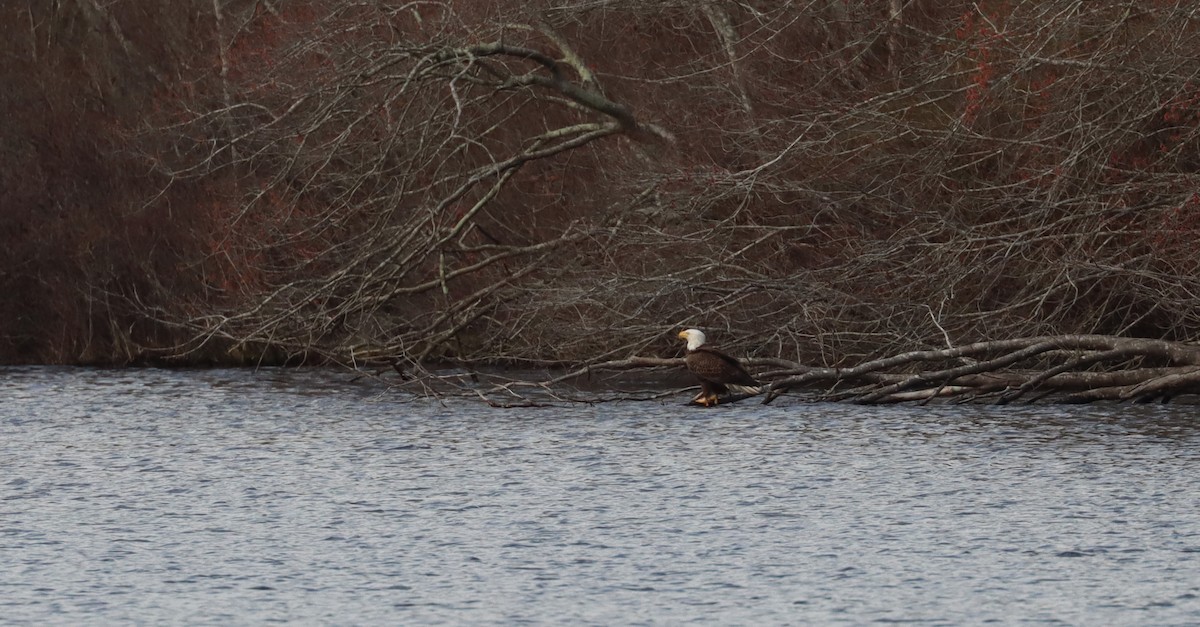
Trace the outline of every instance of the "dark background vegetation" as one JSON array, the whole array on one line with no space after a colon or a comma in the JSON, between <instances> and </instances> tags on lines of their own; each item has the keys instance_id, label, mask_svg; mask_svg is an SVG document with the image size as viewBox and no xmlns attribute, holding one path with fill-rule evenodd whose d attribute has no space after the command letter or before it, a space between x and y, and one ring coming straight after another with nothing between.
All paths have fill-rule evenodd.
<instances>
[{"instance_id":1,"label":"dark background vegetation","mask_svg":"<svg viewBox=\"0 0 1200 627\"><path fill-rule=\"evenodd\" d=\"M0 117L0 361L11 363L223 363L453 361L553 364L679 352L673 331L694 325L736 351L833 366L892 351L1037 335L1084 332L1193 341L1200 332L1200 9L1195 2L844 0L805 2L566 0L423 3L235 0L2 2Z\"/></svg>"}]
</instances>

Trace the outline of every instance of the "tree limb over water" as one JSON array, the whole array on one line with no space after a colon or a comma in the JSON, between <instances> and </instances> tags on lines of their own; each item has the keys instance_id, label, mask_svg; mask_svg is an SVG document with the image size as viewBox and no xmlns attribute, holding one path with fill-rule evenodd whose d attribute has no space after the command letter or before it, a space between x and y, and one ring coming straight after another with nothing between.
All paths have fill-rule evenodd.
<instances>
[{"instance_id":1,"label":"tree limb over water","mask_svg":"<svg viewBox=\"0 0 1200 627\"><path fill-rule=\"evenodd\" d=\"M1096 400L1131 400L1144 403L1200 390L1200 347L1176 342L1097 335L1060 335L981 342L944 350L913 351L871 361L849 368L825 368L769 373L773 379L764 402L770 402L788 390L819 384L829 386L824 398L867 404L950 397L960 400L985 400L1001 404L1059 393L1061 402L1086 402ZM838 390L844 383L859 386L845 390Z\"/></svg>"},{"instance_id":2,"label":"tree limb over water","mask_svg":"<svg viewBox=\"0 0 1200 627\"><path fill-rule=\"evenodd\" d=\"M800 392L805 400L877 404L939 401L960 403L977 402L1001 405L1016 402L1086 403L1096 401L1166 402L1177 396L1200 393L1200 346L1166 341L1098 335L1060 335L980 342L946 349L903 352L844 368L810 367L781 359L746 359L751 369L773 368L756 375L767 384L761 396L765 405L784 395ZM678 388L664 393L610 393L589 398L562 392L562 385L591 375L653 369L683 369L684 359L634 357L597 363L544 380L510 381L490 389L511 394L510 402L525 398L518 390L538 390L553 399L598 402L609 400L656 400L691 390ZM729 404L757 396L743 393L722 398L721 404ZM493 398L480 390L479 397Z\"/></svg>"}]
</instances>

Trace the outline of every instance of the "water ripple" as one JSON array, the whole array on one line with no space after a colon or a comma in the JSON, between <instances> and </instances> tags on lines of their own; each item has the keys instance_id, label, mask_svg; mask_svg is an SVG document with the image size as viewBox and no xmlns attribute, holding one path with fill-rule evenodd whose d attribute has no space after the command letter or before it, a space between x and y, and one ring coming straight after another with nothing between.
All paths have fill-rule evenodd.
<instances>
[{"instance_id":1,"label":"water ripple","mask_svg":"<svg viewBox=\"0 0 1200 627\"><path fill-rule=\"evenodd\" d=\"M98 370L15 367L0 371L0 611L12 623L138 622L499 623L963 623L1194 624L1200 621L1200 497L1190 478L1200 459L1200 420L1192 407L853 407L837 405L735 406L706 410L644 403L501 410L466 402L414 402L370 383L350 384L340 372Z\"/></svg>"}]
</instances>

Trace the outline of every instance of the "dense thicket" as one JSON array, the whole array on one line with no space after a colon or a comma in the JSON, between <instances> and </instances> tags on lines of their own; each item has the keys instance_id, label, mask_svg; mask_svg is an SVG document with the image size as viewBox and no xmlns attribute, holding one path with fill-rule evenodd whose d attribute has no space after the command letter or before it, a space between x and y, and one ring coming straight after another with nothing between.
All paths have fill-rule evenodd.
<instances>
[{"instance_id":1,"label":"dense thicket","mask_svg":"<svg viewBox=\"0 0 1200 627\"><path fill-rule=\"evenodd\" d=\"M1188 340L1200 333L1200 259L1193 251L1200 222L1200 39L1197 7L1186 2L831 0L803 3L604 0L429 3L199 0L150 9L135 1L78 2L0 8L9 30L0 108L11 122L3 141L2 352L7 360L117 360L171 354L201 358L308 357L342 361L457 359L517 362L576 362L675 352L673 328L698 325L739 351L835 366L888 352L1017 337L1092 333Z\"/></svg>"},{"instance_id":2,"label":"dense thicket","mask_svg":"<svg viewBox=\"0 0 1200 627\"><path fill-rule=\"evenodd\" d=\"M168 180L154 175L150 154L168 145L158 137L148 137L145 121L163 111L199 105L210 78L213 28L200 3L72 2L0 3L4 37L0 45L0 118L0 239L0 362L126 362L145 356L147 347L169 346L185 338L147 319L138 308L147 301L161 303L198 288L189 266L204 257L198 235L223 216L202 212L207 181L191 183L168 196L159 195Z\"/></svg>"}]
</instances>

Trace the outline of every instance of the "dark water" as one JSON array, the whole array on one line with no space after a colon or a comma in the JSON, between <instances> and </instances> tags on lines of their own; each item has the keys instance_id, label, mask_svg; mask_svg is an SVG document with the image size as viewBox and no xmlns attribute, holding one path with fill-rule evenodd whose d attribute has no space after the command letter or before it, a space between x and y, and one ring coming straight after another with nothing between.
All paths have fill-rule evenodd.
<instances>
[{"instance_id":1,"label":"dark water","mask_svg":"<svg viewBox=\"0 0 1200 627\"><path fill-rule=\"evenodd\" d=\"M1175 625L1200 624L1200 407L870 408L837 405L735 406L706 410L645 403L499 411L471 402L412 401L376 386L346 383L344 373L212 371L196 372L0 369L0 622L14 624L312 623L829 624L834 623Z\"/></svg>"}]
</instances>

